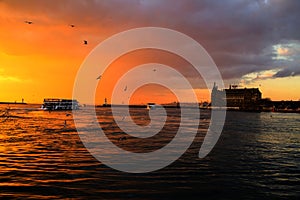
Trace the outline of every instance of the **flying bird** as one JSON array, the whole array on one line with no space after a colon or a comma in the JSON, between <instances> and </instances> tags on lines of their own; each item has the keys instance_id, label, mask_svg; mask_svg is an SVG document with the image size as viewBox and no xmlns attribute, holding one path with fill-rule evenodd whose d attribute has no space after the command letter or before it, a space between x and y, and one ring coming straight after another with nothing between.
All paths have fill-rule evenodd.
<instances>
[{"instance_id":1,"label":"flying bird","mask_svg":"<svg viewBox=\"0 0 300 200\"><path fill-rule=\"evenodd\" d=\"M97 77L96 80L100 80L102 77L102 75L101 75Z\"/></svg>"},{"instance_id":2,"label":"flying bird","mask_svg":"<svg viewBox=\"0 0 300 200\"><path fill-rule=\"evenodd\" d=\"M73 24L68 25L71 27L75 27L75 25Z\"/></svg>"},{"instance_id":3,"label":"flying bird","mask_svg":"<svg viewBox=\"0 0 300 200\"><path fill-rule=\"evenodd\" d=\"M127 86L125 86L124 91L127 91Z\"/></svg>"},{"instance_id":4,"label":"flying bird","mask_svg":"<svg viewBox=\"0 0 300 200\"><path fill-rule=\"evenodd\" d=\"M28 24L33 24L33 22L31 21L23 21Z\"/></svg>"},{"instance_id":5,"label":"flying bird","mask_svg":"<svg viewBox=\"0 0 300 200\"><path fill-rule=\"evenodd\" d=\"M88 43L88 41L86 40L84 40L84 45L87 45Z\"/></svg>"}]
</instances>

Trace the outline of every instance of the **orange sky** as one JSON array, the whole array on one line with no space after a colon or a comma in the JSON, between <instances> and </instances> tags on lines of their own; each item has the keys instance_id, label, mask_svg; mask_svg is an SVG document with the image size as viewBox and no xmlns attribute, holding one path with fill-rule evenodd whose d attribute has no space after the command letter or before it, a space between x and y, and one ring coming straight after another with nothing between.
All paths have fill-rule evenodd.
<instances>
[{"instance_id":1,"label":"orange sky","mask_svg":"<svg viewBox=\"0 0 300 200\"><path fill-rule=\"evenodd\" d=\"M44 13L42 3L35 9L12 0L15 5L11 6L0 2L0 77L0 101L20 101L23 97L27 103L42 103L43 99L48 97L71 98L73 85L77 71L85 58L93 48L105 39L114 34L136 27L153 25L170 27L181 31L192 37L197 33L185 32L186 28L182 25L169 25L166 20L157 24L148 22L143 24L132 17L125 16L125 12L131 13L131 8L127 7L123 14L107 16L96 16L95 20L87 11L85 16L61 12L56 17L57 7L48 6ZM189 64L177 56L164 52L145 50L130 53L116 60L105 73L102 82L106 87L97 91L96 103L102 104L105 97L109 99L114 85L120 76L130 69L140 64L147 63L162 63L173 67L188 77L193 72L185 70ZM273 78L280 69L276 71L276 67L271 68L267 66L264 70L246 73L239 77L233 76L224 78L227 87L230 83L238 83L248 87L260 87L264 97L269 97L273 100L300 100L299 92L300 86L300 76L294 76ZM157 103L164 103L177 101L170 91L153 86L145 86L137 91L130 101L134 103L145 103L153 100ZM292 45L283 47L277 46L269 53L275 53L278 59L289 59L290 55L295 54L293 43L288 43ZM192 84L195 88L199 101L209 100L209 93L205 88L201 79L191 79ZM86 24L90 19L99 22ZM221 60L216 60L216 65L222 65ZM25 20L33 21L33 24L26 24ZM88 40L88 45L83 45L83 40ZM141 11L136 15L141 15L146 20ZM69 24L75 24L75 27L70 27ZM48 5L52 5L51 1L47 1ZM208 45L208 50L214 49ZM127 22L121 21L123 17ZM267 71L266 68L275 70ZM96 8L92 11L96 14ZM15 11L14 6L18 7Z\"/></svg>"},{"instance_id":2,"label":"orange sky","mask_svg":"<svg viewBox=\"0 0 300 200\"><path fill-rule=\"evenodd\" d=\"M117 82L126 72L135 67L141 65L145 63L161 63L172 67L177 70L186 77L189 77L189 73L182 68L182 66L188 67L192 67L188 62L181 58L171 53L165 51L150 49L145 49L131 52L126 54L122 56L117 59L110 65L102 76L101 81L98 86L96 102L103 102L106 97L110 103L110 97L115 86ZM153 84L149 84L144 87L141 86L133 95L130 100L131 103L144 104L148 102L164 103L168 103L173 102L178 100L171 91L171 89L179 89L177 88L170 88L168 89L162 86L157 85ZM199 102L206 101L210 98L209 93L206 88L204 89L197 89L197 85L204 85L202 78L197 79L191 79L190 82L195 88L194 92L196 93ZM152 76L158 76L159 71L153 72ZM186 93L185 96L188 96L190 91L184 91L180 91ZM155 64L151 65L153 69L157 68ZM166 79L170 79L170 77L164 76L162 77ZM198 73L195 70L194 73Z\"/></svg>"}]
</instances>

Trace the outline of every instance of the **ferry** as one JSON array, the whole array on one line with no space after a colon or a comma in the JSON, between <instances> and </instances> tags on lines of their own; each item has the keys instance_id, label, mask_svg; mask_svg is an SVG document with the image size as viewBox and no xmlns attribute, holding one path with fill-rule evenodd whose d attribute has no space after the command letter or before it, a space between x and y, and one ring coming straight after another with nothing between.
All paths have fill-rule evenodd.
<instances>
[{"instance_id":1,"label":"ferry","mask_svg":"<svg viewBox=\"0 0 300 200\"><path fill-rule=\"evenodd\" d=\"M50 98L46 98L45 100L44 98L43 106L42 104L41 109L46 110L75 110L79 109L79 104L77 100L69 99L62 99Z\"/></svg>"}]
</instances>

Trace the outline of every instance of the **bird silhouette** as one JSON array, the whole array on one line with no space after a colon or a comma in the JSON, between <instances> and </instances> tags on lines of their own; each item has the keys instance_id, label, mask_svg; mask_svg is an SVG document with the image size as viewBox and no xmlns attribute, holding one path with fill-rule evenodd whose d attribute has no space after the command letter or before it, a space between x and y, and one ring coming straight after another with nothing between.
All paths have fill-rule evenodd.
<instances>
[{"instance_id":1,"label":"bird silhouette","mask_svg":"<svg viewBox=\"0 0 300 200\"><path fill-rule=\"evenodd\" d=\"M84 40L84 44L87 45L88 43L88 41L86 40Z\"/></svg>"},{"instance_id":2,"label":"bird silhouette","mask_svg":"<svg viewBox=\"0 0 300 200\"><path fill-rule=\"evenodd\" d=\"M31 21L23 21L28 24L33 24L33 22Z\"/></svg>"},{"instance_id":3,"label":"bird silhouette","mask_svg":"<svg viewBox=\"0 0 300 200\"><path fill-rule=\"evenodd\" d=\"M127 86L125 86L124 91L127 91Z\"/></svg>"},{"instance_id":4,"label":"bird silhouette","mask_svg":"<svg viewBox=\"0 0 300 200\"><path fill-rule=\"evenodd\" d=\"M96 78L98 80L100 80L102 77L102 75L101 75Z\"/></svg>"},{"instance_id":5,"label":"bird silhouette","mask_svg":"<svg viewBox=\"0 0 300 200\"><path fill-rule=\"evenodd\" d=\"M71 27L75 27L75 25L73 24L68 25Z\"/></svg>"}]
</instances>

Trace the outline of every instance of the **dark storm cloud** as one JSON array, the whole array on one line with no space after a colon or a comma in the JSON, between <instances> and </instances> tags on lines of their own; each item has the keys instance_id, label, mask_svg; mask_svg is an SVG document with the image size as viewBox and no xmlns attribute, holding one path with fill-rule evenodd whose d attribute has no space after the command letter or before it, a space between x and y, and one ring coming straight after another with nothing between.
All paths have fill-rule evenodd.
<instances>
[{"instance_id":1,"label":"dark storm cloud","mask_svg":"<svg viewBox=\"0 0 300 200\"><path fill-rule=\"evenodd\" d=\"M7 1L0 1L0 4L4 4L17 12L23 13L24 16L39 15L44 15L50 19L50 24L54 21L57 23L73 23L87 30L90 30L90 34L97 34L101 33L103 38L107 37L115 33L132 28L146 26L159 26L174 29L182 32L192 37L205 47L220 68L223 75L226 79L235 78L239 78L248 73L283 67L275 76L280 77L299 75L299 67L293 63L300 59L282 61L275 59L276 55L273 45L290 42L289 41L299 43L300 37L300 1L294 0L228 0L220 1L214 0L194 1L190 0L184 1L164 0L99 0L83 1L79 0L45 1L21 1L9 0ZM293 56L299 58L299 53ZM294 66L284 68L282 65L287 66Z\"/></svg>"},{"instance_id":2,"label":"dark storm cloud","mask_svg":"<svg viewBox=\"0 0 300 200\"><path fill-rule=\"evenodd\" d=\"M293 66L292 66L284 68L275 74L273 77L282 77L295 76L300 75L300 65L295 65Z\"/></svg>"}]
</instances>

